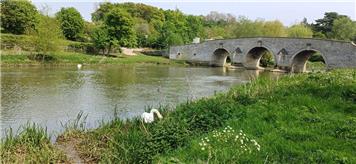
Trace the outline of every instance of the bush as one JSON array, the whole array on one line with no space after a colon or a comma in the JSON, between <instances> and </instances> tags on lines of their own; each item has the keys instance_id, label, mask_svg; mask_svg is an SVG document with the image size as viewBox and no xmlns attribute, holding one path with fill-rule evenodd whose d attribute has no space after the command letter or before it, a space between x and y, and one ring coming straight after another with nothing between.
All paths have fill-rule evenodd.
<instances>
[{"instance_id":1,"label":"bush","mask_svg":"<svg viewBox=\"0 0 356 164\"><path fill-rule=\"evenodd\" d=\"M56 58L54 56L46 54L42 54L41 53L37 54L34 54L28 55L28 59L32 60L39 61L51 62L56 60Z\"/></svg>"},{"instance_id":2,"label":"bush","mask_svg":"<svg viewBox=\"0 0 356 164\"><path fill-rule=\"evenodd\" d=\"M174 120L165 120L153 125L149 131L150 135L146 136L142 141L142 142L139 146L135 151L134 156L134 163L151 163L154 156L161 153L165 153L173 151L179 147L186 145L190 133L187 128L187 125L183 122L178 122Z\"/></svg>"},{"instance_id":3,"label":"bush","mask_svg":"<svg viewBox=\"0 0 356 164\"><path fill-rule=\"evenodd\" d=\"M67 51L74 52L78 52L92 54L97 54L98 52L98 51L92 43L78 42L70 42L67 47Z\"/></svg>"},{"instance_id":4,"label":"bush","mask_svg":"<svg viewBox=\"0 0 356 164\"><path fill-rule=\"evenodd\" d=\"M320 53L315 53L311 55L308 60L312 62L321 62L325 63L324 59L323 58Z\"/></svg>"},{"instance_id":5,"label":"bush","mask_svg":"<svg viewBox=\"0 0 356 164\"><path fill-rule=\"evenodd\" d=\"M272 54L268 52L264 52L264 54L262 56L260 60L260 66L265 67L273 66L275 64L274 62L274 58Z\"/></svg>"}]
</instances>

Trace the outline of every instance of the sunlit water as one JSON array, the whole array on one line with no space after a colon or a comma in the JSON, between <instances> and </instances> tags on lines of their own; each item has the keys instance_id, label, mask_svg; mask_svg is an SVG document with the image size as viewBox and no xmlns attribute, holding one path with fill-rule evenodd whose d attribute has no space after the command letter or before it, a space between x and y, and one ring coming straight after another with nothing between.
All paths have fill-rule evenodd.
<instances>
[{"instance_id":1,"label":"sunlit water","mask_svg":"<svg viewBox=\"0 0 356 164\"><path fill-rule=\"evenodd\" d=\"M17 129L28 122L34 122L46 127L50 133L55 134L60 132L63 128L61 124L74 119L81 110L88 115L86 122L86 126L90 128L98 126L101 121L106 121L112 119L114 115L115 107L120 118L130 118L140 115L147 106L158 107L160 104L172 106L187 101L188 99L199 98L213 95L217 92L227 91L231 86L244 83L249 81L257 76L266 76L275 77L279 74L268 72L249 71L239 69L233 70L224 68L192 67L152 66L134 66L98 66L84 67L79 71L76 66L58 67L39 67L5 68L1 68L1 116L0 121L2 135L6 128L12 127L13 129Z\"/></svg>"}]
</instances>

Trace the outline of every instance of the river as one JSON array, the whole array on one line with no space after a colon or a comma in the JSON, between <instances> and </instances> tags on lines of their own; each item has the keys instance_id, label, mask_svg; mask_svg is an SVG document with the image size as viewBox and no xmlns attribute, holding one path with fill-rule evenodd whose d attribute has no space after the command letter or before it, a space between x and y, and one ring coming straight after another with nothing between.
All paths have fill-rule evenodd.
<instances>
[{"instance_id":1,"label":"river","mask_svg":"<svg viewBox=\"0 0 356 164\"><path fill-rule=\"evenodd\" d=\"M34 122L47 128L50 133L59 133L63 128L62 124L74 119L81 110L87 116L86 123L86 127L90 128L97 127L102 121L106 121L112 119L116 110L119 117L125 119L140 115L145 108L152 107L156 108L160 105L168 105L172 107L188 100L214 95L216 93L226 91L234 85L245 83L258 76L266 76L275 77L279 74L268 72L251 71L240 69L236 69L205 67L188 67L148 65L107 66L85 66L79 71L76 66L48 66L26 67L9 67L1 68L1 101L0 118L1 134L4 134L5 129L11 127L15 130L28 122Z\"/></svg>"}]
</instances>

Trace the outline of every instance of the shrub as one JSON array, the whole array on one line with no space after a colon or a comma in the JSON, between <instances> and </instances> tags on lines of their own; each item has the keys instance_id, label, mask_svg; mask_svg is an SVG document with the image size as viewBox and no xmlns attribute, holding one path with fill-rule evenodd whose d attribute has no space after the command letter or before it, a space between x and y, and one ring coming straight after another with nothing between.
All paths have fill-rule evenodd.
<instances>
[{"instance_id":1,"label":"shrub","mask_svg":"<svg viewBox=\"0 0 356 164\"><path fill-rule=\"evenodd\" d=\"M98 52L98 51L92 43L78 42L70 42L67 47L67 51L79 52L84 53L93 54L97 54Z\"/></svg>"}]
</instances>

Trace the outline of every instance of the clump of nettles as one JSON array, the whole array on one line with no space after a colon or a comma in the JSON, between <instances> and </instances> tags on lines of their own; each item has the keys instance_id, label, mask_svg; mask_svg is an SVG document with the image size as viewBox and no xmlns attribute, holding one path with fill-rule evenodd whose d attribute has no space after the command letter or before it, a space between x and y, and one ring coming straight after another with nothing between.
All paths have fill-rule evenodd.
<instances>
[{"instance_id":1,"label":"clump of nettles","mask_svg":"<svg viewBox=\"0 0 356 164\"><path fill-rule=\"evenodd\" d=\"M209 154L209 158L211 158L215 156L215 158L220 158L216 156L225 155L227 155L227 152L233 150L233 158L237 158L242 155L246 153L251 153L255 151L260 151L261 147L256 140L249 138L242 130L236 131L229 126L228 126L223 129L219 131L215 130L212 133L212 135L201 139L201 142L199 142L200 147L202 151L206 152Z\"/></svg>"}]
</instances>

